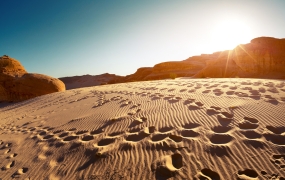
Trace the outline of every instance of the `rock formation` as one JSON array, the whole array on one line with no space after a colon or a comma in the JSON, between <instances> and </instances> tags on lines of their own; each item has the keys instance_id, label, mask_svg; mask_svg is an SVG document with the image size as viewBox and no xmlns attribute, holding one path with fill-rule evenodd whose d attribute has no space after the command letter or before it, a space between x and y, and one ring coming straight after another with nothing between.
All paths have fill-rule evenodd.
<instances>
[{"instance_id":1,"label":"rock formation","mask_svg":"<svg viewBox=\"0 0 285 180\"><path fill-rule=\"evenodd\" d=\"M182 61L177 61L165 62L157 64L153 67L144 68L140 68L133 74L110 81L109 83L117 83L147 80L156 80L170 78L170 74L174 73L179 77L189 77L198 78L215 77L219 78L228 77L261 78L272 78L285 79L285 39L279 39L268 37L260 37L252 40L247 44L238 45L235 49L218 52L211 54L203 54L199 56L194 56Z\"/></svg>"},{"instance_id":2,"label":"rock formation","mask_svg":"<svg viewBox=\"0 0 285 180\"><path fill-rule=\"evenodd\" d=\"M0 101L19 101L24 100L43 95L55 92L63 91L65 90L65 86L63 82L55 78L50 77L46 75L28 73L24 68L19 61L18 61L5 55L0 58Z\"/></svg>"},{"instance_id":3,"label":"rock formation","mask_svg":"<svg viewBox=\"0 0 285 180\"><path fill-rule=\"evenodd\" d=\"M202 78L211 77L215 78L232 77L257 78L270 78L285 79L285 39L278 39L270 37L260 37L252 40L247 44L242 44L231 50L222 51L211 54L203 54L199 56L194 56L182 61L176 61L164 62L157 64L153 67L144 67L140 68L133 74L125 76L118 76L114 75L99 81L97 80L103 75L93 76L80 76L61 78L60 79L66 83L68 89L98 85L108 83L112 84L115 83L119 83L150 80L157 80L170 78L170 74L174 74L178 77L185 77Z\"/></svg>"},{"instance_id":4,"label":"rock formation","mask_svg":"<svg viewBox=\"0 0 285 180\"><path fill-rule=\"evenodd\" d=\"M268 37L260 37L254 39L248 44L238 45L235 49L221 53L219 57L212 59L208 62L206 67L193 77L236 77L259 78L272 78L285 79L285 39L279 39Z\"/></svg>"},{"instance_id":5,"label":"rock formation","mask_svg":"<svg viewBox=\"0 0 285 180\"><path fill-rule=\"evenodd\" d=\"M69 77L65 77L59 78L65 85L67 90L72 89L85 87L89 87L94 86L107 84L109 81L114 80L115 80L122 77L123 76L118 76L113 74L103 73L105 74L97 75L93 75L95 76L90 75L76 76Z\"/></svg>"}]
</instances>

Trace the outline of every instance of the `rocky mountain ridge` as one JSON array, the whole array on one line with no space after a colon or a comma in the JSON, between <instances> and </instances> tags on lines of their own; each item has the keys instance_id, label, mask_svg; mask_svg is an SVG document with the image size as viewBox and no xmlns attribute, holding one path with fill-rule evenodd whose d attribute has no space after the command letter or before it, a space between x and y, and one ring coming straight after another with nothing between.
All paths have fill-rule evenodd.
<instances>
[{"instance_id":1,"label":"rocky mountain ridge","mask_svg":"<svg viewBox=\"0 0 285 180\"><path fill-rule=\"evenodd\" d=\"M68 89L106 84L120 83L137 81L156 80L170 78L171 74L179 77L208 78L233 78L237 77L246 78L262 78L285 79L285 39L279 39L271 37L257 37L259 38L252 39L250 43L238 45L237 47L232 50L228 50L212 53L214 54L202 54L198 56L188 57L190 58L180 61L174 61L164 62L157 64L152 67L141 67L133 74L122 76L104 74L95 76L79 76L59 78L65 83Z\"/></svg>"},{"instance_id":2,"label":"rocky mountain ridge","mask_svg":"<svg viewBox=\"0 0 285 180\"><path fill-rule=\"evenodd\" d=\"M232 78L236 77L247 78L264 78L285 79L285 39L280 39L269 37L259 37L252 40L247 44L242 44L231 50L222 51L211 54L203 54L199 56L194 56L182 61L163 62L155 65L154 67L140 68L133 74L112 80L108 83L116 83L147 80L154 80L170 78L170 74L175 74L179 77L183 77L204 78L208 77L217 78Z\"/></svg>"}]
</instances>

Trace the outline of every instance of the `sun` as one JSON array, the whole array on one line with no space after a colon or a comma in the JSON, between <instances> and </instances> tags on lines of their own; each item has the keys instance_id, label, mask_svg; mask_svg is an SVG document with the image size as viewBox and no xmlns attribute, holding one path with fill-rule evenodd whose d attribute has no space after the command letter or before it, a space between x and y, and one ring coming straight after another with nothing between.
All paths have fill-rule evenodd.
<instances>
[{"instance_id":1,"label":"sun","mask_svg":"<svg viewBox=\"0 0 285 180\"><path fill-rule=\"evenodd\" d=\"M218 23L217 22L213 28L212 34L212 38L211 45L212 43L212 48L216 50L229 50L235 48L237 45L247 43L252 39L251 31L249 26L241 20L230 18L221 20Z\"/></svg>"}]
</instances>

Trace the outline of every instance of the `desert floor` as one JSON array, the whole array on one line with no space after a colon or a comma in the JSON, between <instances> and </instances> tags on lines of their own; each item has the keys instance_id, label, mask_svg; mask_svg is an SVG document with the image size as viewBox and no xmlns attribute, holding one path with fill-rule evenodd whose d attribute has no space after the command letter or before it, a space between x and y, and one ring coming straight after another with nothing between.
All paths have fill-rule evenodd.
<instances>
[{"instance_id":1,"label":"desert floor","mask_svg":"<svg viewBox=\"0 0 285 180\"><path fill-rule=\"evenodd\" d=\"M216 179L285 179L285 81L276 80L250 79L237 78L233 79L200 79L180 78L172 80L148 81L108 85L77 89L47 95L16 103L0 103L0 176L3 180L14 179L27 179L34 180L57 179L61 180L106 179Z\"/></svg>"}]
</instances>

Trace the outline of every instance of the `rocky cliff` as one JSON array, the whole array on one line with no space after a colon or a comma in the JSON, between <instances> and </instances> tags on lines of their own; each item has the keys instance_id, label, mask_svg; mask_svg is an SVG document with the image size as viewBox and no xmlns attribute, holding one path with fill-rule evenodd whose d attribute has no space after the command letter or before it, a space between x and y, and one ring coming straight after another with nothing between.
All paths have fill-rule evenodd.
<instances>
[{"instance_id":1,"label":"rocky cliff","mask_svg":"<svg viewBox=\"0 0 285 180\"><path fill-rule=\"evenodd\" d=\"M64 83L57 79L46 75L38 74L27 73L27 72L20 62L5 55L0 58L0 101L19 101L28 99L42 95L66 90Z\"/></svg>"},{"instance_id":2,"label":"rocky cliff","mask_svg":"<svg viewBox=\"0 0 285 180\"><path fill-rule=\"evenodd\" d=\"M252 40L247 44L241 44L232 50L228 50L212 53L214 54L203 54L199 56L194 56L181 61L174 61L164 62L154 65L154 67L144 67L140 68L133 74L125 76L119 76L113 75L108 76L104 74L96 76L80 76L60 78L67 85L67 89L91 86L109 83L120 83L136 81L155 80L170 78L171 74L174 74L178 77L188 77L199 78L214 77L218 78L229 77L260 78L270 78L285 79L285 39L280 39L269 37L260 37Z\"/></svg>"},{"instance_id":3,"label":"rocky cliff","mask_svg":"<svg viewBox=\"0 0 285 180\"><path fill-rule=\"evenodd\" d=\"M260 37L252 40L247 44L239 45L233 50L222 53L219 57L209 60L206 67L193 77L237 77L260 78L272 78L285 79L285 39L279 39L268 37Z\"/></svg>"},{"instance_id":4,"label":"rocky cliff","mask_svg":"<svg viewBox=\"0 0 285 180\"><path fill-rule=\"evenodd\" d=\"M157 64L153 67L143 68L138 69L135 73L115 80L111 80L109 83L127 82L145 80L154 80L170 78L170 74L175 74L179 77L191 77L196 78L215 77L219 78L228 77L260 78L270 78L285 79L285 39L280 39L269 37L260 37L252 40L247 44L242 44L231 50L222 51L211 54L203 54L199 56L194 56L182 61L177 61L165 62Z\"/></svg>"}]
</instances>

